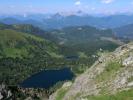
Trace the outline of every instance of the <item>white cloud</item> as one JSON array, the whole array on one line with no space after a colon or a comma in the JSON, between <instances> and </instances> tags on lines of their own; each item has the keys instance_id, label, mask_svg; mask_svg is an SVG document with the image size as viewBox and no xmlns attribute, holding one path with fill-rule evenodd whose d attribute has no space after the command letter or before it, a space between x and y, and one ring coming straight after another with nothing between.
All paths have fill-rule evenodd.
<instances>
[{"instance_id":1,"label":"white cloud","mask_svg":"<svg viewBox=\"0 0 133 100\"><path fill-rule=\"evenodd\" d=\"M75 2L76 7L77 6L81 5L81 0L80 2L79 0Z\"/></svg>"},{"instance_id":2,"label":"white cloud","mask_svg":"<svg viewBox=\"0 0 133 100\"><path fill-rule=\"evenodd\" d=\"M105 4L109 4L113 2L115 0L101 0L101 2Z\"/></svg>"}]
</instances>

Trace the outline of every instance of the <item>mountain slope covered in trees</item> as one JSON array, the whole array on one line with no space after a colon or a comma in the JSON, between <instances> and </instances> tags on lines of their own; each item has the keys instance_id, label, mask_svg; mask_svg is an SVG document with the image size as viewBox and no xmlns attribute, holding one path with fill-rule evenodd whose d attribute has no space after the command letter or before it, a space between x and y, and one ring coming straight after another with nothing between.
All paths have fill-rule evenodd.
<instances>
[{"instance_id":1,"label":"mountain slope covered in trees","mask_svg":"<svg viewBox=\"0 0 133 100\"><path fill-rule=\"evenodd\" d=\"M65 59L70 58L74 56L78 58L74 66L80 66L80 67L73 67L72 69L75 73L79 73L83 72L86 68L81 68L81 66L79 65L84 64L91 65L97 58L98 57L97 53L100 51L111 51L115 49L115 48L120 45L115 42L110 41L110 39L115 39L115 37L112 31L110 30L101 30L94 27L87 26L73 27L67 27L60 30L52 30L48 32L46 32L38 28L31 25L10 25L0 24L0 55L1 75L0 81L3 82L10 84L14 84L19 83L24 79L34 73L44 69L54 69L63 67L65 65L69 64L71 65L69 61L65 61ZM20 80L19 76L23 76ZM55 42L50 42L53 41Z\"/></svg>"},{"instance_id":2,"label":"mountain slope covered in trees","mask_svg":"<svg viewBox=\"0 0 133 100\"><path fill-rule=\"evenodd\" d=\"M53 43L49 41L39 37L29 34L17 31L9 28L10 29L3 29L1 28L0 31L0 72L1 70L0 77L0 83L4 82L5 83L11 85L20 83L22 80L26 78L30 75L41 70L42 69L50 69L50 65L46 64L47 61L51 61L53 59L62 57L62 55L60 55L58 51L59 48ZM0 27L5 27L9 27L7 26L1 25ZM51 64L51 66L53 62L54 63L53 61Z\"/></svg>"},{"instance_id":3,"label":"mountain slope covered in trees","mask_svg":"<svg viewBox=\"0 0 133 100\"><path fill-rule=\"evenodd\" d=\"M111 50L117 47L120 44L115 43L111 41L110 40L110 39L115 40L116 40L116 39L115 35L114 35L112 30L108 29L104 30L101 30L97 28L89 26L79 26L75 27L69 27L63 28L59 30L53 30L49 32L58 40L57 43L58 44L62 47L62 51L65 52L66 56L68 54L73 55L71 54L76 55L78 55L79 52L81 52L85 53L85 55L89 56L101 48L101 49L106 50Z\"/></svg>"}]
</instances>

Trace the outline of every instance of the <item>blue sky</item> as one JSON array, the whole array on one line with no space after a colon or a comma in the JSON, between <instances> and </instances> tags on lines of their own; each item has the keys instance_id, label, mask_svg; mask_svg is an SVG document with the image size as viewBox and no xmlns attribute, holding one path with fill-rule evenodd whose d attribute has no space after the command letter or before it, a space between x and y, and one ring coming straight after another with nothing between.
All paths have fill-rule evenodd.
<instances>
[{"instance_id":1,"label":"blue sky","mask_svg":"<svg viewBox=\"0 0 133 100\"><path fill-rule=\"evenodd\" d=\"M0 14L16 14L33 13L51 13L62 12L70 14L80 10L89 14L107 14L124 13L132 13L133 11L133 0L0 0Z\"/></svg>"}]
</instances>

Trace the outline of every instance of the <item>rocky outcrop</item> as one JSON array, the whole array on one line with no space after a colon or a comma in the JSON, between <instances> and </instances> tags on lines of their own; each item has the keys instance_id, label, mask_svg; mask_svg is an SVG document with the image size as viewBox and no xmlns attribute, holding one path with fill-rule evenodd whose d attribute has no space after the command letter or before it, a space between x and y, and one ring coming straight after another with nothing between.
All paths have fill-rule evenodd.
<instances>
[{"instance_id":1,"label":"rocky outcrop","mask_svg":"<svg viewBox=\"0 0 133 100\"><path fill-rule=\"evenodd\" d=\"M46 91L43 89L39 89L25 88L20 88L16 86L7 86L3 84L1 85L0 86L0 100L47 100L48 98L48 96L46 96Z\"/></svg>"},{"instance_id":2,"label":"rocky outcrop","mask_svg":"<svg viewBox=\"0 0 133 100\"><path fill-rule=\"evenodd\" d=\"M126 59L123 61L123 65L126 66L132 65L133 63L133 55L131 56L130 56Z\"/></svg>"},{"instance_id":3,"label":"rocky outcrop","mask_svg":"<svg viewBox=\"0 0 133 100\"><path fill-rule=\"evenodd\" d=\"M65 94L63 99L61 100L80 100L85 99L82 97L85 97L89 95L99 95L103 89L105 89L107 94L108 93L111 94L111 93L115 93L119 91L121 91L128 88L132 88L133 84L133 80L130 82L128 82L128 79L131 77L133 77L133 56L131 55L133 52L133 43L129 43L116 49L114 52L102 55L99 59L99 60L95 62L91 68L90 68L85 72L76 78L72 86L69 86L69 88L67 92ZM111 62L116 62L116 64L112 65L114 69L106 68L111 66L106 66ZM104 75L108 75L109 76L105 76L104 80L97 82L98 79L97 79L100 75L104 77ZM55 99L51 99L50 97L50 100L57 100L53 97L57 96L56 92L55 94L51 96ZM119 68L114 68L117 67ZM105 74L108 73L110 74Z\"/></svg>"},{"instance_id":4,"label":"rocky outcrop","mask_svg":"<svg viewBox=\"0 0 133 100\"><path fill-rule=\"evenodd\" d=\"M0 100L10 99L13 95L11 91L12 90L10 90L3 84L1 85L0 86Z\"/></svg>"}]
</instances>

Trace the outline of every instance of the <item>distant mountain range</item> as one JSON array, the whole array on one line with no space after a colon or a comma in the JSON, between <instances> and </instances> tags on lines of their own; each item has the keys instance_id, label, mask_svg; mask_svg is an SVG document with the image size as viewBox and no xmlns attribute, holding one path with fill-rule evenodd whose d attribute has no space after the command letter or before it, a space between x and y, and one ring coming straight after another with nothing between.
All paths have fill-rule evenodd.
<instances>
[{"instance_id":1,"label":"distant mountain range","mask_svg":"<svg viewBox=\"0 0 133 100\"><path fill-rule=\"evenodd\" d=\"M6 16L0 17L0 22L7 24L31 24L35 26L37 26L41 28L46 30L47 29L59 29L64 27L75 26L80 26L87 25L94 26L100 28L114 28L126 25L131 24L133 23L133 15L114 15L102 17L97 17L86 15L81 15L83 16L77 15L63 16L63 15L56 13L58 14L50 15L41 15L37 14L37 15L14 16Z\"/></svg>"},{"instance_id":2,"label":"distant mountain range","mask_svg":"<svg viewBox=\"0 0 133 100\"><path fill-rule=\"evenodd\" d=\"M117 36L121 38L122 37L123 38L132 40L133 38L133 24L129 24L129 25L122 26L118 28L115 28L114 30Z\"/></svg>"}]
</instances>

